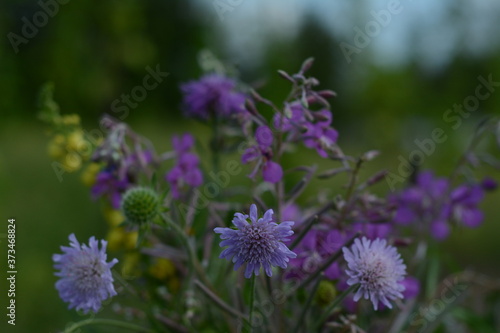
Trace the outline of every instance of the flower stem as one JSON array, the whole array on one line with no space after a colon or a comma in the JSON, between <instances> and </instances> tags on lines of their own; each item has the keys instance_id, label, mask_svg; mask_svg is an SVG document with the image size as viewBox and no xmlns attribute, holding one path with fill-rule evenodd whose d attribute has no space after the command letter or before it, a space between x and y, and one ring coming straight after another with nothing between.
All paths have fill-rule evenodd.
<instances>
[{"instance_id":1,"label":"flower stem","mask_svg":"<svg viewBox=\"0 0 500 333\"><path fill-rule=\"evenodd\" d=\"M84 320L74 324L64 330L64 333L68 333L75 332L78 328L89 325L105 325L124 328L130 330L134 332L139 332L154 333L155 331L145 327L129 323L116 320L108 319L98 319L92 318L90 319Z\"/></svg>"},{"instance_id":2,"label":"flower stem","mask_svg":"<svg viewBox=\"0 0 500 333\"><path fill-rule=\"evenodd\" d=\"M254 306L255 294L256 290L255 285L256 276L254 275L252 275L250 283L250 295L249 314L249 324L250 328L249 329L249 333L252 333L253 331L253 326Z\"/></svg>"},{"instance_id":3,"label":"flower stem","mask_svg":"<svg viewBox=\"0 0 500 333\"><path fill-rule=\"evenodd\" d=\"M222 146L221 148L220 126L220 121L219 117L215 114L213 115L212 130L212 140L210 143L210 147L212 155L212 163L213 171L216 175L217 174L220 168L220 153Z\"/></svg>"},{"instance_id":4,"label":"flower stem","mask_svg":"<svg viewBox=\"0 0 500 333\"><path fill-rule=\"evenodd\" d=\"M299 318L297 321L297 323L293 332L298 333L301 327L304 323L304 319L307 312L310 306L318 288L322 279L318 278L304 306L302 310Z\"/></svg>"},{"instance_id":5,"label":"flower stem","mask_svg":"<svg viewBox=\"0 0 500 333\"><path fill-rule=\"evenodd\" d=\"M238 311L239 310L234 309L229 305L226 303L218 296L214 293L200 281L199 280L195 280L195 285L199 288L200 288L203 293L211 299L214 303L216 305L223 310L234 316L241 318L243 321L248 322L248 320L246 316Z\"/></svg>"},{"instance_id":6,"label":"flower stem","mask_svg":"<svg viewBox=\"0 0 500 333\"><path fill-rule=\"evenodd\" d=\"M354 284L347 289L332 302L332 303L326 310L317 322L317 327L315 328L319 329L321 326L328 318L333 312L336 307L340 304L340 302L344 300L346 296L347 296L358 287L358 284Z\"/></svg>"}]
</instances>

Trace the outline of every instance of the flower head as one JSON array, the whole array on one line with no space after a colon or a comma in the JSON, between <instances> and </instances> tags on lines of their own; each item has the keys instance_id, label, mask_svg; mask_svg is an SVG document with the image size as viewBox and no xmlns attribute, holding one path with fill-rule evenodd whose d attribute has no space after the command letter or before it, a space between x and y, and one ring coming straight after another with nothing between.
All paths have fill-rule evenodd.
<instances>
[{"instance_id":1,"label":"flower head","mask_svg":"<svg viewBox=\"0 0 500 333\"><path fill-rule=\"evenodd\" d=\"M307 130L304 134L304 145L309 148L313 148L317 151L320 156L325 158L328 157L328 152L333 146L337 141L338 136L338 132L330 126L332 119L332 115L330 111L326 110L322 110L315 113L321 120L314 123L310 123L304 124Z\"/></svg>"},{"instance_id":2,"label":"flower head","mask_svg":"<svg viewBox=\"0 0 500 333\"><path fill-rule=\"evenodd\" d=\"M326 230L322 228L311 228L294 249L298 256L289 261L291 268L284 277L287 278L302 279L307 277L327 260L336 252L341 249L346 242L354 233L344 230L341 231L336 229ZM334 262L325 269L324 274L326 278L332 280L339 279L342 274L338 262Z\"/></svg>"},{"instance_id":3,"label":"flower head","mask_svg":"<svg viewBox=\"0 0 500 333\"><path fill-rule=\"evenodd\" d=\"M122 202L122 209L127 221L139 225L152 221L159 213L160 204L160 200L156 192L149 188L139 187L129 189L124 195Z\"/></svg>"},{"instance_id":4,"label":"flower head","mask_svg":"<svg viewBox=\"0 0 500 333\"><path fill-rule=\"evenodd\" d=\"M484 192L481 186L477 185L462 185L453 190L450 195L451 201L451 213L453 218L458 222L468 227L473 228L480 225L484 217L482 212L478 207L484 196Z\"/></svg>"},{"instance_id":5,"label":"flower head","mask_svg":"<svg viewBox=\"0 0 500 333\"><path fill-rule=\"evenodd\" d=\"M85 314L90 310L96 312L100 309L102 301L117 294L113 285L113 279L110 269L119 261L115 258L110 262L106 262L107 257L106 252L107 241L101 240L101 248L99 249L98 242L94 237L90 237L88 246L84 244L80 245L73 233L69 237L71 247L61 247L63 254L53 254L54 267L59 271L54 274L60 278L55 285L62 300L69 303L69 308L76 308L76 310L83 310Z\"/></svg>"},{"instance_id":6,"label":"flower head","mask_svg":"<svg viewBox=\"0 0 500 333\"><path fill-rule=\"evenodd\" d=\"M482 223L483 215L482 211L478 207L484 196L484 186L477 184L462 184L452 190L448 179L444 178L435 178L431 171L426 171L419 174L414 185L391 197L390 199L397 209L394 219L395 223L407 224L416 223L430 228L431 233L436 239L441 240L445 239L450 233L449 221L452 220L461 225L471 228L477 227Z\"/></svg>"},{"instance_id":7,"label":"flower head","mask_svg":"<svg viewBox=\"0 0 500 333\"><path fill-rule=\"evenodd\" d=\"M447 237L450 231L447 223L450 209L448 192L451 185L447 179L435 177L431 171L425 171L418 174L414 185L391 197L391 201L397 208L394 220L397 223L406 225L414 223L419 223L430 228L431 233L436 239L441 240Z\"/></svg>"},{"instance_id":8,"label":"flower head","mask_svg":"<svg viewBox=\"0 0 500 333\"><path fill-rule=\"evenodd\" d=\"M391 309L393 307L389 301L398 298L402 299L405 288L401 282L406 274L406 268L395 247L387 245L386 241L379 238L372 241L364 237L362 239L356 238L351 248L343 247L344 257L348 265L346 272L349 277L346 283L350 285L359 284L360 286L354 296L354 301L358 301L362 296L366 299L370 299L376 311L380 302Z\"/></svg>"},{"instance_id":9,"label":"flower head","mask_svg":"<svg viewBox=\"0 0 500 333\"><path fill-rule=\"evenodd\" d=\"M165 177L171 188L172 195L175 199L179 199L181 196L181 188L185 185L192 187L199 187L203 182L203 177L199 165L199 160L198 156L190 151L195 142L194 138L190 133L186 133L182 136L174 136L172 139L173 147L177 156L177 165L167 173Z\"/></svg>"},{"instance_id":10,"label":"flower head","mask_svg":"<svg viewBox=\"0 0 500 333\"><path fill-rule=\"evenodd\" d=\"M117 173L110 170L104 170L98 173L94 184L91 190L91 195L94 200L102 196L106 196L111 204L113 208L118 209L120 205L122 193L131 185L126 178L119 179Z\"/></svg>"},{"instance_id":11,"label":"flower head","mask_svg":"<svg viewBox=\"0 0 500 333\"><path fill-rule=\"evenodd\" d=\"M257 172L261 169L263 178L266 181L272 183L277 183L283 178L283 170L280 164L272 161L273 151L272 152L273 134L270 128L264 125L257 128L255 134L255 139L257 144L247 149L242 156L242 163L245 164L255 160L257 161L255 168L249 176L250 178L254 178Z\"/></svg>"},{"instance_id":12,"label":"flower head","mask_svg":"<svg viewBox=\"0 0 500 333\"><path fill-rule=\"evenodd\" d=\"M286 221L279 224L272 222L273 218L273 210L269 209L262 218L258 218L256 204L250 206L250 216L240 213L235 213L232 222L238 229L224 228L215 228L214 231L220 234L223 240L220 244L221 247L228 246L219 256L235 263L234 271L246 263L245 277L250 278L252 274L259 275L261 265L268 276L272 276L272 270L271 266L278 266L285 269L290 258L295 258L296 254L288 249L288 248L283 242L288 241L288 237L294 234L290 227L295 223L291 221Z\"/></svg>"},{"instance_id":13,"label":"flower head","mask_svg":"<svg viewBox=\"0 0 500 333\"><path fill-rule=\"evenodd\" d=\"M294 102L296 103L287 104L285 107L285 114L276 113L273 118L273 124L275 128L281 131L286 132L299 132L308 122L304 114L304 108L300 102Z\"/></svg>"},{"instance_id":14,"label":"flower head","mask_svg":"<svg viewBox=\"0 0 500 333\"><path fill-rule=\"evenodd\" d=\"M485 177L482 181L481 183L481 187L486 191L494 191L498 186L498 184L493 178L489 177Z\"/></svg>"},{"instance_id":15,"label":"flower head","mask_svg":"<svg viewBox=\"0 0 500 333\"><path fill-rule=\"evenodd\" d=\"M235 114L247 112L244 108L245 95L235 91L236 84L234 80L217 74L210 74L203 77L198 81L192 81L182 85L181 90L184 94L184 98L183 102L185 107L185 115L193 117L197 117L205 120L209 118L211 114L214 114L228 117Z\"/></svg>"}]
</instances>

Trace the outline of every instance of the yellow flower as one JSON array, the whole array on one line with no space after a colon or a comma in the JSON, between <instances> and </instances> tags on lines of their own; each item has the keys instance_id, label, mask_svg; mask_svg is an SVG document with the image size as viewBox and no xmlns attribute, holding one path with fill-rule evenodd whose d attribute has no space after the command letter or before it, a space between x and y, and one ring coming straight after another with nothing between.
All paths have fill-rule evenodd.
<instances>
[{"instance_id":1,"label":"yellow flower","mask_svg":"<svg viewBox=\"0 0 500 333\"><path fill-rule=\"evenodd\" d=\"M116 227L109 229L106 239L108 241L108 245L107 246L110 251L117 251L121 249L123 240L124 234L123 228L117 227Z\"/></svg>"},{"instance_id":2,"label":"yellow flower","mask_svg":"<svg viewBox=\"0 0 500 333\"><path fill-rule=\"evenodd\" d=\"M139 267L140 257L139 253L135 252L133 253L127 253L124 257L122 263L121 275L126 279L136 277L140 275L140 271Z\"/></svg>"},{"instance_id":3,"label":"yellow flower","mask_svg":"<svg viewBox=\"0 0 500 333\"><path fill-rule=\"evenodd\" d=\"M80 123L80 118L78 114L69 114L61 117L62 124L67 125L79 125Z\"/></svg>"},{"instance_id":4,"label":"yellow flower","mask_svg":"<svg viewBox=\"0 0 500 333\"><path fill-rule=\"evenodd\" d=\"M63 168L68 172L72 172L76 171L81 167L82 161L82 160L79 154L72 152L74 153L67 153L64 157L61 162Z\"/></svg>"},{"instance_id":5,"label":"yellow flower","mask_svg":"<svg viewBox=\"0 0 500 333\"><path fill-rule=\"evenodd\" d=\"M59 134L59 135L54 136L52 140L49 142L48 147L48 153L50 157L54 159L58 159L62 158L65 154L66 152L63 146L65 142L65 138L64 136Z\"/></svg>"},{"instance_id":6,"label":"yellow flower","mask_svg":"<svg viewBox=\"0 0 500 333\"><path fill-rule=\"evenodd\" d=\"M111 227L115 227L119 225L123 222L124 222L125 218L121 212L121 211L114 209L110 206L106 206L104 209L103 214L105 219Z\"/></svg>"},{"instance_id":7,"label":"yellow flower","mask_svg":"<svg viewBox=\"0 0 500 333\"><path fill-rule=\"evenodd\" d=\"M83 184L90 187L90 186L94 185L95 181L96 181L96 177L101 168L101 165L97 163L90 163L82 173L81 176L81 180Z\"/></svg>"},{"instance_id":8,"label":"yellow flower","mask_svg":"<svg viewBox=\"0 0 500 333\"><path fill-rule=\"evenodd\" d=\"M113 251L124 250L132 250L136 248L137 241L138 237L138 231L132 231L128 232L124 227L112 227L108 232L108 234L106 238L108 242L108 248Z\"/></svg>"},{"instance_id":9,"label":"yellow flower","mask_svg":"<svg viewBox=\"0 0 500 333\"><path fill-rule=\"evenodd\" d=\"M85 140L83 132L81 129L77 129L70 133L67 137L67 143L66 147L69 152L74 151L83 156L87 156L91 153L91 148L90 143L86 140Z\"/></svg>"},{"instance_id":10,"label":"yellow flower","mask_svg":"<svg viewBox=\"0 0 500 333\"><path fill-rule=\"evenodd\" d=\"M131 250L136 248L138 239L138 232L136 231L129 231L131 232L126 232L123 243L124 248L127 249Z\"/></svg>"},{"instance_id":11,"label":"yellow flower","mask_svg":"<svg viewBox=\"0 0 500 333\"><path fill-rule=\"evenodd\" d=\"M175 274L175 267L173 263L169 260L164 258L155 258L154 261L153 265L150 266L148 271L150 275L151 275L156 278L162 280L171 277Z\"/></svg>"}]
</instances>

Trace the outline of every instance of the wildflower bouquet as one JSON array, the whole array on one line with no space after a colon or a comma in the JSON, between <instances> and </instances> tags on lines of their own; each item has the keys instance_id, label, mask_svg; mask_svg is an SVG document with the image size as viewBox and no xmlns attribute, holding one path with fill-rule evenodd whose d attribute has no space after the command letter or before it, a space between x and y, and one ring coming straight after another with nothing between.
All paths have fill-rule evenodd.
<instances>
[{"instance_id":1,"label":"wildflower bouquet","mask_svg":"<svg viewBox=\"0 0 500 333\"><path fill-rule=\"evenodd\" d=\"M57 279L55 286L62 300L89 318L67 326L64 332L74 332L87 325L108 325L110 331L164 332L433 332L444 319L446 325L459 324L472 329L474 313L470 307L458 303L457 311L448 313L456 299L473 297L465 292L470 285L482 292L499 289L498 282L470 271L446 268L439 271L438 241L446 239L454 229L479 227L484 218L480 205L485 193L495 189L497 183L491 178L477 180L473 171L482 163L475 151L478 142L488 133L499 132L499 120L488 119L481 123L464 155L449 177L438 177L431 170L418 171L419 160L409 161L413 170L400 184L402 188L382 195L372 192L375 184L404 177L383 170L367 175L362 169L380 154L372 150L355 157L345 154L338 144L339 132L332 127L333 117L328 100L336 96L332 90L318 90L319 80L306 75L314 60L308 58L297 73L277 72L292 88L282 104L275 104L250 87L223 73L208 73L198 80L181 85L184 115L211 126L211 141L186 132L172 136L172 151L157 152L149 140L118 119L105 114L100 123L105 136L95 141L82 129L77 115L62 115L52 97L52 87L42 89L40 118L49 125L53 137L49 149L56 175L75 171L86 164L82 177L93 198L102 201L104 218L109 222L109 232L105 240L90 239L88 243L71 233L68 247L62 246L61 253L53 256ZM304 160L302 165L289 165L288 156L316 154L318 160ZM98 311L107 306L117 313L113 319L100 318ZM210 151L208 162L196 152L207 147ZM331 178L342 185L334 192L328 190ZM488 309L489 299L475 299ZM439 284L442 273L452 274ZM251 183L239 175L247 173Z\"/></svg>"}]
</instances>

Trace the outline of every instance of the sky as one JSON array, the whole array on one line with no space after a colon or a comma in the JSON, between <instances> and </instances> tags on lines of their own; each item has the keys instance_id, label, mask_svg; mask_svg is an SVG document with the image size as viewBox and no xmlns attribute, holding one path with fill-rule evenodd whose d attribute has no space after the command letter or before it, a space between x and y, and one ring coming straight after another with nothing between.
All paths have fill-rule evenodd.
<instances>
[{"instance_id":1,"label":"sky","mask_svg":"<svg viewBox=\"0 0 500 333\"><path fill-rule=\"evenodd\" d=\"M340 45L341 41L356 48L355 37L361 31L366 34L369 28L369 45L359 48L362 52L352 54L351 60L355 61L358 54L367 52L369 61L378 66L391 67L403 66L411 61L415 61L424 69L433 71L443 68L458 54L469 57L482 56L500 47L500 1L496 0L370 0L223 0L205 1L197 0L198 4L203 10L203 18L217 25L217 33L224 38L229 53L243 62L258 62L268 44L274 39L294 39L306 14L312 14L320 20L331 34L339 41L339 52L343 52Z\"/></svg>"}]
</instances>

